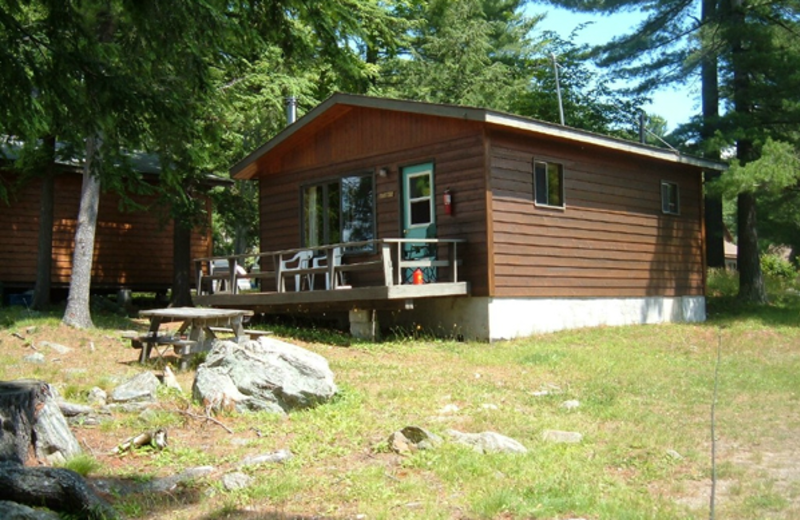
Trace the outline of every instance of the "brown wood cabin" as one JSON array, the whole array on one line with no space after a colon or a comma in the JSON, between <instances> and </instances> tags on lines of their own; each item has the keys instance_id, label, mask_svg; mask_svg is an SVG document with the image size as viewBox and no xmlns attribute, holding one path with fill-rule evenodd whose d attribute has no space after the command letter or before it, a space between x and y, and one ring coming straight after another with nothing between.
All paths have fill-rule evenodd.
<instances>
[{"instance_id":1,"label":"brown wood cabin","mask_svg":"<svg viewBox=\"0 0 800 520\"><path fill-rule=\"evenodd\" d=\"M381 326L421 326L450 335L493 340L581 326L700 320L705 319L702 184L703 169L720 170L723 165L662 149L485 109L335 94L233 167L233 178L259 180L262 260L273 263L264 285L256 293L200 294L197 299L204 304L247 307L266 312L349 309L352 329L361 320L374 330L376 315ZM308 263L297 271L281 269L286 258L304 248L325 257L320 268ZM336 275L339 268L331 266L331 244L344 244L343 280L320 287L319 274ZM313 275L313 284L300 284L299 291L277 287L299 273ZM413 284L416 270L422 270L422 284ZM371 242L348 248L348 244L364 240ZM374 270L357 268L372 263Z\"/></svg>"},{"instance_id":2,"label":"brown wood cabin","mask_svg":"<svg viewBox=\"0 0 800 520\"><path fill-rule=\"evenodd\" d=\"M108 292L121 289L140 291L166 292L172 285L173 261L173 241L172 222L166 220L167 214L156 207L157 195L131 195L132 200L149 209L134 211L120 210L120 196L113 193L102 193L97 224L91 288L93 292ZM29 290L35 286L36 273L41 182L37 179L22 183L18 173L13 170L13 163L7 163L5 170L0 164L0 181L9 189L8 203L0 201L0 287L7 293ZM83 172L78 165L60 163L55 181L54 222L52 249L52 285L55 292L69 287L74 237L79 206ZM211 254L210 200L206 200L210 220L205 228L196 230L192 237L192 256L207 256ZM135 160L135 165L149 182L157 183L158 167L152 160Z\"/></svg>"}]
</instances>

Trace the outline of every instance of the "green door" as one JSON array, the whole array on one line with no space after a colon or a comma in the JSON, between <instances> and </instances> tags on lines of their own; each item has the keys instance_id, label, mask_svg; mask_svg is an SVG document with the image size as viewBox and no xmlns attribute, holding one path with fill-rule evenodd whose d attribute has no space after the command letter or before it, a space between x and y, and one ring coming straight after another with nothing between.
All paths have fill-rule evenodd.
<instances>
[{"instance_id":1,"label":"green door","mask_svg":"<svg viewBox=\"0 0 800 520\"><path fill-rule=\"evenodd\" d=\"M402 168L403 237L408 239L419 238L436 238L436 229L433 164L426 163ZM433 244L416 243L404 244L404 259L411 260L434 259L436 252L436 248ZM436 271L434 267L422 269L424 282L428 283L436 281ZM403 275L403 283L412 283L414 269L406 269Z\"/></svg>"}]
</instances>

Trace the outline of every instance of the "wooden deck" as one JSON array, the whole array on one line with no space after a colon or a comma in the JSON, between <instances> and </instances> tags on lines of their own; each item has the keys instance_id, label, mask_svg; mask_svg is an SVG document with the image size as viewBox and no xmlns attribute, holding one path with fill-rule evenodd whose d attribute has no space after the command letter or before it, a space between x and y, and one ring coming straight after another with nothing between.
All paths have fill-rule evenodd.
<instances>
[{"instance_id":1,"label":"wooden deck","mask_svg":"<svg viewBox=\"0 0 800 520\"><path fill-rule=\"evenodd\" d=\"M414 299L469 295L469 282L458 280L458 270L462 262L458 257L458 245L465 241L457 239L383 239L368 242L350 243L311 248L276 251L252 255L201 258L195 259L198 293L194 298L195 305L249 309L259 312L290 312L318 310L342 311L367 308L380 309L412 309ZM299 252L308 250L325 265L314 267L315 262L287 267L283 264ZM415 247L426 247L437 253L429 258L410 258L403 252ZM417 268L432 273L426 283L418 284L408 283ZM244 273L236 266L252 264L257 258L259 267L271 269ZM221 274L211 272L211 265L227 259L230 267ZM334 261L336 247L348 251L367 251L352 255L345 254L340 264ZM251 281L255 287L251 290L242 291L240 281L244 279Z\"/></svg>"}]
</instances>

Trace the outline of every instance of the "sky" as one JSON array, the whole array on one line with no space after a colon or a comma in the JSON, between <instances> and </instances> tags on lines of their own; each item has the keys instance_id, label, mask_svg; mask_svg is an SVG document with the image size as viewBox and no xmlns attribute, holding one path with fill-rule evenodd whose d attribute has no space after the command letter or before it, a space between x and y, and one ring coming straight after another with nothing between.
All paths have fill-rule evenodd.
<instances>
[{"instance_id":1,"label":"sky","mask_svg":"<svg viewBox=\"0 0 800 520\"><path fill-rule=\"evenodd\" d=\"M536 27L542 30L550 30L558 33L562 38L567 39L572 31L582 23L594 22L580 31L575 43L594 45L606 43L615 36L629 33L643 17L637 13L624 13L607 16L571 12L544 4L530 3L526 9L527 15L546 14L545 18ZM643 107L646 112L663 117L667 122L668 130L674 130L677 125L687 122L692 115L700 111L699 104L699 84L677 87L668 87L656 92L651 95L653 102Z\"/></svg>"}]
</instances>

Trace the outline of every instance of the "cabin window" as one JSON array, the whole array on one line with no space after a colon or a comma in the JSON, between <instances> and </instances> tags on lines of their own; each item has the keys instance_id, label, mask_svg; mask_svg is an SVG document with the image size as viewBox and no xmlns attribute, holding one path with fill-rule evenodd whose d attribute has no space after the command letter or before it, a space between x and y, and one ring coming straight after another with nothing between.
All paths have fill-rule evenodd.
<instances>
[{"instance_id":1,"label":"cabin window","mask_svg":"<svg viewBox=\"0 0 800 520\"><path fill-rule=\"evenodd\" d=\"M679 188L677 183L662 181L661 186L662 213L667 214L678 215L680 212L680 205Z\"/></svg>"},{"instance_id":2,"label":"cabin window","mask_svg":"<svg viewBox=\"0 0 800 520\"><path fill-rule=\"evenodd\" d=\"M434 206L434 200L432 194L432 178L431 171L422 171L424 172L409 174L407 177L408 209L408 221L409 227L427 226L433 223Z\"/></svg>"},{"instance_id":3,"label":"cabin window","mask_svg":"<svg viewBox=\"0 0 800 520\"><path fill-rule=\"evenodd\" d=\"M374 239L374 184L372 175L354 175L331 181L302 187L303 229L303 246L313 247L336 243L368 241ZM372 245L348 250L370 250Z\"/></svg>"},{"instance_id":4,"label":"cabin window","mask_svg":"<svg viewBox=\"0 0 800 520\"><path fill-rule=\"evenodd\" d=\"M564 185L563 165L557 163L534 160L534 185L535 201L537 205L560 207L564 206Z\"/></svg>"}]
</instances>

